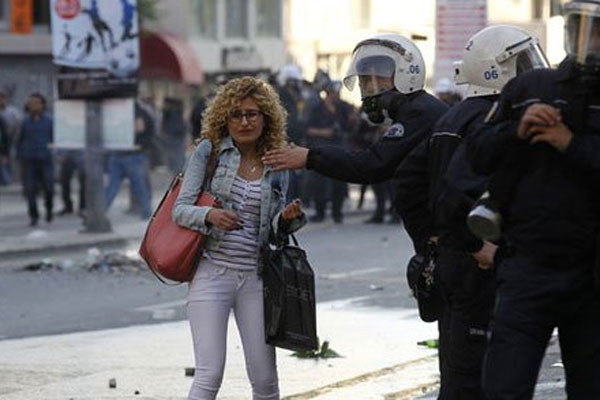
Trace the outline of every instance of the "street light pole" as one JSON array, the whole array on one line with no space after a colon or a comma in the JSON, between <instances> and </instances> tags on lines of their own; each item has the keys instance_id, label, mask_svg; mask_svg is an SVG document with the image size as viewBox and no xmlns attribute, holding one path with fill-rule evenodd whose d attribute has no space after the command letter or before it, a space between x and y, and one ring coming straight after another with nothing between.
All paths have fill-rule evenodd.
<instances>
[{"instance_id":1,"label":"street light pole","mask_svg":"<svg viewBox=\"0 0 600 400\"><path fill-rule=\"evenodd\" d=\"M110 222L105 215L104 181L103 180L103 162L102 115L101 100L86 100L86 137L85 160L85 180L86 214L84 220L84 233L96 233L111 232L112 230Z\"/></svg>"}]
</instances>

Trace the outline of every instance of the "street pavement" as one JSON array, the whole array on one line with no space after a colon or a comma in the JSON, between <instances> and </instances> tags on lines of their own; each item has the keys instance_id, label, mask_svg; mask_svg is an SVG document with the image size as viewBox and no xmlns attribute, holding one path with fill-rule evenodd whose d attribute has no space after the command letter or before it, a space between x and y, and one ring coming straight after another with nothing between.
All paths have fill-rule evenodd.
<instances>
[{"instance_id":1,"label":"street pavement","mask_svg":"<svg viewBox=\"0 0 600 400\"><path fill-rule=\"evenodd\" d=\"M0 322L0 399L184 399L192 379L184 375L185 368L193 366L191 341L184 311L185 286L163 288L145 271L119 274L79 271L48 271L24 272L16 268L44 258L58 259L85 257L88 248L136 250L146 223L135 216L124 213L128 203L127 190L123 189L108 214L114 231L107 234L81 234L81 222L74 216L58 218L50 225L33 230L27 226L25 204L14 187L0 190ZM342 226L330 223L310 224L298 236L317 274L318 332L321 340L329 340L340 358L316 360L292 357L289 351L277 350L281 390L284 399L434 399L438 382L436 351L417 346L417 341L436 337L435 324L421 323L404 279L406 262L412 253L410 242L399 225L362 225L369 212L356 213L352 208L357 197L354 187L351 191L352 203L347 205L348 216ZM239 338L232 322L228 340L228 362L219 400L251 398ZM564 379L556 343L549 348L535 399L553 400L564 399ZM154 201L158 200L169 179L168 173L153 173ZM109 380L115 378L116 388L109 388ZM372 208L372 199L368 199L366 209Z\"/></svg>"}]
</instances>

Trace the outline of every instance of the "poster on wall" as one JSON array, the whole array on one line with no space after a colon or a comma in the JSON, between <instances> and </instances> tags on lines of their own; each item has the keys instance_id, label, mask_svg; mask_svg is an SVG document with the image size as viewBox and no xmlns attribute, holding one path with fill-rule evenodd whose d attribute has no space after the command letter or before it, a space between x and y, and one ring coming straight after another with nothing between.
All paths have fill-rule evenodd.
<instances>
[{"instance_id":1,"label":"poster on wall","mask_svg":"<svg viewBox=\"0 0 600 400\"><path fill-rule=\"evenodd\" d=\"M50 0L51 8L52 42L53 62L59 66L58 81L59 98L76 98L129 97L136 95L140 64L139 35L137 0Z\"/></svg>"},{"instance_id":2,"label":"poster on wall","mask_svg":"<svg viewBox=\"0 0 600 400\"><path fill-rule=\"evenodd\" d=\"M487 26L487 0L437 0L436 19L436 38L435 65L434 80L436 81L442 78L448 78L453 80L454 76L453 62L461 60L463 51L469 38L477 32Z\"/></svg>"},{"instance_id":3,"label":"poster on wall","mask_svg":"<svg viewBox=\"0 0 600 400\"><path fill-rule=\"evenodd\" d=\"M103 148L111 150L134 150L134 99L117 99L102 100L102 128ZM59 149L84 149L86 133L86 105L84 100L57 100L54 105L54 142L53 147Z\"/></svg>"}]
</instances>

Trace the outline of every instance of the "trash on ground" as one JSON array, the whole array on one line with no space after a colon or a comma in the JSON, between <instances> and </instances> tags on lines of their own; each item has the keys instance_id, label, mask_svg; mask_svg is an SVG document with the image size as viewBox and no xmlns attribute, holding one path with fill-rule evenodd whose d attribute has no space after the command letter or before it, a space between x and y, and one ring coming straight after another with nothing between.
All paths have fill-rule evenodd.
<instances>
[{"instance_id":1,"label":"trash on ground","mask_svg":"<svg viewBox=\"0 0 600 400\"><path fill-rule=\"evenodd\" d=\"M376 284L371 284L370 286L369 284L369 289L373 291L379 291L384 290L384 287L382 285Z\"/></svg>"},{"instance_id":2,"label":"trash on ground","mask_svg":"<svg viewBox=\"0 0 600 400\"><path fill-rule=\"evenodd\" d=\"M24 237L28 240L43 240L48 238L49 236L47 231L41 230L34 230Z\"/></svg>"},{"instance_id":3,"label":"trash on ground","mask_svg":"<svg viewBox=\"0 0 600 400\"><path fill-rule=\"evenodd\" d=\"M55 270L64 271L81 270L105 272L116 273L139 272L148 270L142 259L136 254L130 251L116 251L104 253L96 247L93 247L88 250L85 258L77 260L78 259L67 258L60 260L46 259L25 265L21 270L28 271L36 271Z\"/></svg>"},{"instance_id":4,"label":"trash on ground","mask_svg":"<svg viewBox=\"0 0 600 400\"><path fill-rule=\"evenodd\" d=\"M110 380L109 378L109 388L113 388L112 389L116 388L117 384L116 380L115 378L111 378Z\"/></svg>"},{"instance_id":5,"label":"trash on ground","mask_svg":"<svg viewBox=\"0 0 600 400\"><path fill-rule=\"evenodd\" d=\"M185 368L185 376L188 377L193 377L195 373L195 368L192 368L189 367Z\"/></svg>"}]
</instances>

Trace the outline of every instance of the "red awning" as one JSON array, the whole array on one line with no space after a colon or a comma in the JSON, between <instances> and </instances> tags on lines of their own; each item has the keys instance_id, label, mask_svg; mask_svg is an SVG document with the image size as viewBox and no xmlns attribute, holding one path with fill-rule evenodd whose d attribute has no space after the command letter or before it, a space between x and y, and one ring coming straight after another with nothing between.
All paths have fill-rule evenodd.
<instances>
[{"instance_id":1,"label":"red awning","mask_svg":"<svg viewBox=\"0 0 600 400\"><path fill-rule=\"evenodd\" d=\"M195 56L195 53L185 40L170 34L152 32L152 33L143 34L140 39L141 55L141 75L143 79L154 80L165 80L178 81L189 84L200 84L204 82L204 74Z\"/></svg>"}]
</instances>

